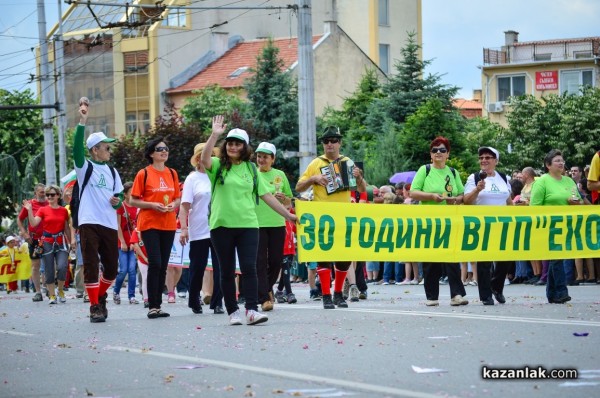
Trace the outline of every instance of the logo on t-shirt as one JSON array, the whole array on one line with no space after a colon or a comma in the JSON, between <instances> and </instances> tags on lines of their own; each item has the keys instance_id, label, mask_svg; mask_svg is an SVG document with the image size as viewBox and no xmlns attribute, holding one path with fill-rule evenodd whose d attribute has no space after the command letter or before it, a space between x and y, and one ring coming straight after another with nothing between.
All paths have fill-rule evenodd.
<instances>
[{"instance_id":1,"label":"logo on t-shirt","mask_svg":"<svg viewBox=\"0 0 600 398\"><path fill-rule=\"evenodd\" d=\"M492 185L490 191L493 192L500 192L500 190L495 183L492 183Z\"/></svg>"},{"instance_id":2,"label":"logo on t-shirt","mask_svg":"<svg viewBox=\"0 0 600 398\"><path fill-rule=\"evenodd\" d=\"M167 184L165 182L162 177L160 177L160 181L159 186L160 184L160 189L167 189L169 188Z\"/></svg>"},{"instance_id":3,"label":"logo on t-shirt","mask_svg":"<svg viewBox=\"0 0 600 398\"><path fill-rule=\"evenodd\" d=\"M106 188L106 183L105 179L104 174L101 174L100 180L97 185L98 188Z\"/></svg>"}]
</instances>

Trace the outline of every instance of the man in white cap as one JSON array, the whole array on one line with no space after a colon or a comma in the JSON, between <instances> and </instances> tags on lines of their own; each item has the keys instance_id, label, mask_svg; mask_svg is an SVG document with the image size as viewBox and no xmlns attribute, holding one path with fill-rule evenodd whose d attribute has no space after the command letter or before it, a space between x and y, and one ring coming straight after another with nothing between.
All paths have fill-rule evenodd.
<instances>
[{"instance_id":1,"label":"man in white cap","mask_svg":"<svg viewBox=\"0 0 600 398\"><path fill-rule=\"evenodd\" d=\"M85 126L88 116L89 101L85 98L81 98L79 108L80 122L76 130L73 149L73 154L79 190L80 205L77 214L84 274L84 282L90 302L90 319L91 323L104 322L108 314L106 307L107 290L115 279L118 272L118 231L116 211L121 205L123 198L123 186L118 172L107 164L110 159L110 144L116 140L108 137L103 132L97 132L90 135L86 141L86 145L91 159L85 160L84 138ZM99 266L100 260L103 265L103 272L100 278Z\"/></svg>"}]
</instances>

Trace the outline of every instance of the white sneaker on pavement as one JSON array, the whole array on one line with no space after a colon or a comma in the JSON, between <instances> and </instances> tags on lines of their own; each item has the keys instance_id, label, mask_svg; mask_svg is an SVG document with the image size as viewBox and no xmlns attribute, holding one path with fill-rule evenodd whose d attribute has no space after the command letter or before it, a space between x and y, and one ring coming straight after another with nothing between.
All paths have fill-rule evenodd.
<instances>
[{"instance_id":1,"label":"white sneaker on pavement","mask_svg":"<svg viewBox=\"0 0 600 398\"><path fill-rule=\"evenodd\" d=\"M239 309L229 315L230 321L230 325L242 325L241 313Z\"/></svg>"},{"instance_id":2,"label":"white sneaker on pavement","mask_svg":"<svg viewBox=\"0 0 600 398\"><path fill-rule=\"evenodd\" d=\"M268 321L268 317L265 315L257 311L253 310L246 310L246 324L249 325L254 325Z\"/></svg>"},{"instance_id":3,"label":"white sneaker on pavement","mask_svg":"<svg viewBox=\"0 0 600 398\"><path fill-rule=\"evenodd\" d=\"M456 295L451 299L450 304L452 306L468 305L468 300L464 299L461 295Z\"/></svg>"}]
</instances>

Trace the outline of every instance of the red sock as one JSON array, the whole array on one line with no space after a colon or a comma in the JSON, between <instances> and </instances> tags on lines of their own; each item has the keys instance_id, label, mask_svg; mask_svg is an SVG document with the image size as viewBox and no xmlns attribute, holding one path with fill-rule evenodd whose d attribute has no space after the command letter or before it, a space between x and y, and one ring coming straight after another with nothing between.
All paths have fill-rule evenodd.
<instances>
[{"instance_id":1,"label":"red sock","mask_svg":"<svg viewBox=\"0 0 600 398\"><path fill-rule=\"evenodd\" d=\"M335 271L334 292L336 292L341 293L343 288L344 283L347 273L347 271L341 271L337 269L335 269Z\"/></svg>"},{"instance_id":2,"label":"red sock","mask_svg":"<svg viewBox=\"0 0 600 398\"><path fill-rule=\"evenodd\" d=\"M98 305L99 301L98 299L99 295L99 283L93 283L89 284L85 284L85 287L87 291L88 297L90 301L90 305Z\"/></svg>"},{"instance_id":3,"label":"red sock","mask_svg":"<svg viewBox=\"0 0 600 398\"><path fill-rule=\"evenodd\" d=\"M112 284L113 281L104 279L103 277L100 278L99 287L99 296L103 296L105 294Z\"/></svg>"},{"instance_id":4,"label":"red sock","mask_svg":"<svg viewBox=\"0 0 600 398\"><path fill-rule=\"evenodd\" d=\"M320 281L321 285L321 290L323 295L331 295L331 272L329 268L317 268L317 273L319 276Z\"/></svg>"}]
</instances>

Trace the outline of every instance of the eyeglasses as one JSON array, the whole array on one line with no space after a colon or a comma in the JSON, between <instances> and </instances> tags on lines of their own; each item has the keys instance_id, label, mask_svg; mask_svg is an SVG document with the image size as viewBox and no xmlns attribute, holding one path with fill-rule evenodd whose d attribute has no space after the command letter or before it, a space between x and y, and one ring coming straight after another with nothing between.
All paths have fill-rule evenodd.
<instances>
[{"instance_id":1,"label":"eyeglasses","mask_svg":"<svg viewBox=\"0 0 600 398\"><path fill-rule=\"evenodd\" d=\"M169 148L166 146L160 146L162 147L157 147L155 148L155 152L169 152Z\"/></svg>"},{"instance_id":2,"label":"eyeglasses","mask_svg":"<svg viewBox=\"0 0 600 398\"><path fill-rule=\"evenodd\" d=\"M495 157L491 156L479 156L479 160L488 160L495 159Z\"/></svg>"},{"instance_id":3,"label":"eyeglasses","mask_svg":"<svg viewBox=\"0 0 600 398\"><path fill-rule=\"evenodd\" d=\"M569 171L572 173L576 173L580 171L577 169L573 169Z\"/></svg>"},{"instance_id":4,"label":"eyeglasses","mask_svg":"<svg viewBox=\"0 0 600 398\"><path fill-rule=\"evenodd\" d=\"M322 143L326 145L331 143L334 144L339 143L339 139L335 138L327 138L322 140Z\"/></svg>"},{"instance_id":5,"label":"eyeglasses","mask_svg":"<svg viewBox=\"0 0 600 398\"><path fill-rule=\"evenodd\" d=\"M432 148L431 151L431 153L446 153L449 151L445 148Z\"/></svg>"},{"instance_id":6,"label":"eyeglasses","mask_svg":"<svg viewBox=\"0 0 600 398\"><path fill-rule=\"evenodd\" d=\"M54 197L58 195L55 193L46 193L45 195L47 198L52 197Z\"/></svg>"}]
</instances>

